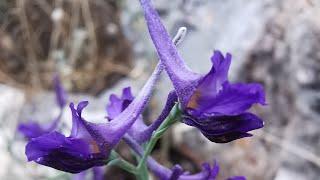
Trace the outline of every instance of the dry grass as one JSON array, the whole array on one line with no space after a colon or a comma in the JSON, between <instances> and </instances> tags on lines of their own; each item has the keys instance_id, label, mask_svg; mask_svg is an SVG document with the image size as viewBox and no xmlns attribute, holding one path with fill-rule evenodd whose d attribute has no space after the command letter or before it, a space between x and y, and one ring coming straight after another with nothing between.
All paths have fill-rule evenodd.
<instances>
[{"instance_id":1,"label":"dry grass","mask_svg":"<svg viewBox=\"0 0 320 180\"><path fill-rule=\"evenodd\" d=\"M84 0L78 1L56 0L18 0L10 1L1 1L0 8L1 12L0 17L0 82L20 87L28 87L34 89L50 88L52 75L57 72L61 74L67 87L75 91L84 91L96 94L128 73L130 68L130 45L122 33L119 20L119 1L113 0Z\"/></svg>"}]
</instances>

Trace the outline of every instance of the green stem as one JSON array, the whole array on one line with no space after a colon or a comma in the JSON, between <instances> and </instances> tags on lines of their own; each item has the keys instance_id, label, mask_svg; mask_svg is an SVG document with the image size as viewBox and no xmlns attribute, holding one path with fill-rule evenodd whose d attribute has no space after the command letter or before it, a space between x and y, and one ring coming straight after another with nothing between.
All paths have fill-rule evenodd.
<instances>
[{"instance_id":1,"label":"green stem","mask_svg":"<svg viewBox=\"0 0 320 180\"><path fill-rule=\"evenodd\" d=\"M115 151L112 151L108 160L108 161L107 165L110 166L114 165L119 167L133 174L137 174L138 172L136 167L129 162L121 158L119 154Z\"/></svg>"},{"instance_id":2,"label":"green stem","mask_svg":"<svg viewBox=\"0 0 320 180\"><path fill-rule=\"evenodd\" d=\"M138 172L140 172L145 164L147 158L150 154L157 142L168 128L173 124L178 121L179 118L181 114L181 112L178 107L178 104L176 104L171 111L169 115L160 126L153 134L149 142L148 143L144 153L137 167Z\"/></svg>"},{"instance_id":3,"label":"green stem","mask_svg":"<svg viewBox=\"0 0 320 180\"><path fill-rule=\"evenodd\" d=\"M146 165L144 165L141 170L140 172L135 175L137 179L142 180L148 180L148 176L149 176L148 170ZM140 162L141 157L133 151L132 152L132 153L134 156L137 162Z\"/></svg>"}]
</instances>

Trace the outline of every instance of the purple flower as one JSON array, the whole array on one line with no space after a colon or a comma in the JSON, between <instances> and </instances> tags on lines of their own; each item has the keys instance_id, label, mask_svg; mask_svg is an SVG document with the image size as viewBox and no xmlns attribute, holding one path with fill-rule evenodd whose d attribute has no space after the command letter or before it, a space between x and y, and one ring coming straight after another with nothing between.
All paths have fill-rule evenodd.
<instances>
[{"instance_id":1,"label":"purple flower","mask_svg":"<svg viewBox=\"0 0 320 180\"><path fill-rule=\"evenodd\" d=\"M167 117L177 100L177 96L174 92L170 92L169 94L164 108L159 116L151 125L147 126L144 122L142 116L140 116L137 120L131 127L128 131L127 133L137 141L140 143L140 144L149 140L153 132L154 131L158 128L166 117ZM114 94L112 94L109 98L110 103L108 104L106 109L107 109L108 116L107 117L110 121L117 117L121 112L125 110L132 101L133 101L134 97L131 92L131 88L127 87L122 90L122 94L120 98Z\"/></svg>"},{"instance_id":2,"label":"purple flower","mask_svg":"<svg viewBox=\"0 0 320 180\"><path fill-rule=\"evenodd\" d=\"M67 97L66 93L61 84L58 76L55 76L53 80L56 98L56 104L59 106L60 110L59 115L50 122L45 124L39 124L38 122L32 121L21 123L18 126L18 131L23 134L26 139L29 139L34 138L53 131L54 130L55 130L59 123L65 106L66 105Z\"/></svg>"},{"instance_id":3,"label":"purple flower","mask_svg":"<svg viewBox=\"0 0 320 180\"><path fill-rule=\"evenodd\" d=\"M110 152L118 143L122 137L140 116L150 98L151 94L163 68L161 65L158 65L153 73L138 95L123 112L110 122L97 124L86 121L82 116L82 110L88 105L87 101L80 102L76 109L73 103L70 104L70 108L72 113L72 127L70 135L67 137L60 133L55 131L30 140L26 147L26 154L29 161L34 161L40 164L71 173L78 173L92 167L104 165L107 163Z\"/></svg>"},{"instance_id":4,"label":"purple flower","mask_svg":"<svg viewBox=\"0 0 320 180\"><path fill-rule=\"evenodd\" d=\"M263 88L260 84L254 83L249 84L239 83L230 83L227 76L232 57L229 53L224 57L220 51L215 51L211 59L213 65L210 71L205 75L198 74L191 71L186 65L178 53L176 48L162 23L158 14L152 6L149 0L140 0L142 6L149 31L161 62L164 66L173 84L185 115L182 121L189 125L197 127L209 140L219 143L225 143L237 139L250 136L249 131L263 127L263 121L255 115L246 111L255 103L265 104L265 97Z\"/></svg>"},{"instance_id":5,"label":"purple flower","mask_svg":"<svg viewBox=\"0 0 320 180\"><path fill-rule=\"evenodd\" d=\"M106 164L108 157L109 150L103 150L99 147L99 143L104 143L100 139L92 134L87 128L85 122L81 116L82 110L89 103L86 101L82 101L76 109L73 103L70 104L70 108L72 112L72 122L73 120L72 128L70 136L66 137L62 134L56 131L51 132L30 140L26 147L26 154L29 161L34 161L40 164L54 168L60 170L72 173L78 173L94 166L100 166Z\"/></svg>"}]
</instances>

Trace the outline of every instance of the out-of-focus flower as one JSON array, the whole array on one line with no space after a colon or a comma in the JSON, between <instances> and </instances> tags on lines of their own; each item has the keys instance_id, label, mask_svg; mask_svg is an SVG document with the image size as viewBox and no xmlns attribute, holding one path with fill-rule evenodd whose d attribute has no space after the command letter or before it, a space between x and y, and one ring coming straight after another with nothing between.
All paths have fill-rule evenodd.
<instances>
[{"instance_id":1,"label":"out-of-focus flower","mask_svg":"<svg viewBox=\"0 0 320 180\"><path fill-rule=\"evenodd\" d=\"M138 95L123 112L110 122L97 124L86 121L82 116L82 110L88 105L88 101L83 101L78 104L77 108L75 108L73 103L70 104L70 108L72 113L72 125L71 134L67 137L56 131L51 132L30 140L26 147L26 154L29 161L34 161L40 164L71 173L78 173L92 167L104 165L107 163L110 152L118 143L122 137L140 116L150 98L152 92L161 72L163 67L159 64L143 88Z\"/></svg>"},{"instance_id":2,"label":"out-of-focus flower","mask_svg":"<svg viewBox=\"0 0 320 180\"><path fill-rule=\"evenodd\" d=\"M65 90L62 85L60 79L58 75L57 74L54 78L54 88L56 95L56 101L60 108L63 109L65 106L67 102L67 92L66 94Z\"/></svg>"},{"instance_id":3,"label":"out-of-focus flower","mask_svg":"<svg viewBox=\"0 0 320 180\"><path fill-rule=\"evenodd\" d=\"M43 135L43 134L51 132L56 129L59 123L65 106L67 101L67 95L64 89L61 84L59 77L56 75L53 80L56 99L56 104L59 106L60 110L59 115L56 117L50 122L45 124L41 124L32 120L27 122L21 123L18 126L18 131L23 134L26 139L29 139L37 137Z\"/></svg>"},{"instance_id":4,"label":"out-of-focus flower","mask_svg":"<svg viewBox=\"0 0 320 180\"><path fill-rule=\"evenodd\" d=\"M167 117L171 110L177 100L177 96L176 96L175 92L170 92L169 94L164 108L159 116L151 125L147 126L144 122L142 116L140 116L137 120L131 127L128 131L127 133L140 143L141 143L145 142L149 140L152 134L161 124L166 117ZM117 117L121 112L125 110L132 101L133 101L134 97L132 94L131 89L132 88L128 87L123 89L121 97L116 96L115 94L110 95L109 99L110 103L108 104L106 109L107 109L108 116L107 117L110 121Z\"/></svg>"},{"instance_id":5,"label":"out-of-focus flower","mask_svg":"<svg viewBox=\"0 0 320 180\"><path fill-rule=\"evenodd\" d=\"M182 121L189 125L196 127L211 141L219 143L225 143L237 139L250 136L249 131L263 127L263 121L255 115L246 111L255 103L265 104L265 96L263 88L260 84L254 83L247 84L241 83L229 83L227 76L231 60L231 55L227 54L225 58L220 51L215 51L211 59L213 65L209 73L202 75L191 71L186 65L178 53L176 48L162 23L158 14L150 2L150 0L140 0L144 13L150 35L157 50L161 63L163 63L168 74L173 84L185 115Z\"/></svg>"}]
</instances>

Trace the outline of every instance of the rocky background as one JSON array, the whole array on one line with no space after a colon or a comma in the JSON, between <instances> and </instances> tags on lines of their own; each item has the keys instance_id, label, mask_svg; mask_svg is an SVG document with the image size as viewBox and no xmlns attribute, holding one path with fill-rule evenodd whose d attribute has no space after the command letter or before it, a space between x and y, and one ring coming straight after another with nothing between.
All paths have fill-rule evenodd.
<instances>
[{"instance_id":1,"label":"rocky background","mask_svg":"<svg viewBox=\"0 0 320 180\"><path fill-rule=\"evenodd\" d=\"M264 107L255 107L254 111L261 115L265 121L265 128L255 132L253 137L222 145L209 142L196 130L183 124L175 125L167 137L163 138L153 155L161 162L169 166L178 162L191 171L197 171L203 161L217 159L221 167L220 179L233 175L245 175L250 180L260 179L265 180L318 180L320 176L320 55L320 1L316 0L189 0L153 0L171 34L174 35L180 26L187 26L188 34L179 48L182 55L193 70L204 73L210 69L210 55L215 48L232 54L234 58L230 73L231 81L258 82L265 84L268 105ZM14 3L1 5L1 21L2 27L1 31L0 70L0 101L0 179L69 179L69 175L31 163L26 163L24 152L25 141L15 132L17 122L32 119L48 121L58 112L54 105L54 97L50 89L50 78L57 70L63 77L63 83L70 92L70 99L75 102L85 99L89 100L90 104L85 116L92 121L100 121L105 115L105 107L111 92L120 93L122 87L131 86L136 94L157 62L154 49L149 38L137 1L127 0L118 1L106 0L94 0L87 4L68 4L69 1L32 1L36 3L43 2L37 5L30 5L31 1L21 0ZM31 6L47 8L47 19L30 22L27 27L38 28L43 26L47 28L49 39L42 41L37 41L40 47L52 47L47 53L42 53L34 60L26 54L39 51L34 45L30 47L24 38L19 38L18 34L29 34L24 30L18 31L20 26L25 27L25 18L17 22L13 20L28 12L22 9ZM172 85L164 74L145 117L149 121L156 117L164 103L163 100ZM86 6L91 10L91 20L80 14L78 24L71 26L75 12L86 14ZM65 34L57 34L56 16L66 21L62 27L68 27ZM131 177L113 169L108 169L106 173L113 174L114 179L130 179ZM70 111L66 109L63 118L66 124L70 126ZM83 47L72 47L72 41L83 42ZM79 7L78 11L70 11L70 7ZM58 39L56 45L50 45L54 39ZM37 33L29 33L31 38ZM37 74L30 68L37 69ZM41 11L30 11L35 14ZM46 26L50 21L52 26ZM80 32L80 38L76 35Z\"/></svg>"}]
</instances>

